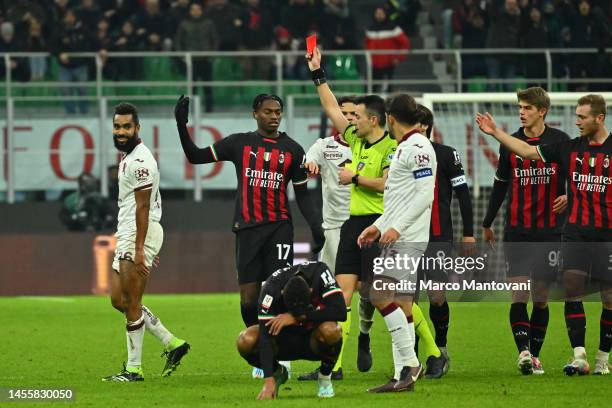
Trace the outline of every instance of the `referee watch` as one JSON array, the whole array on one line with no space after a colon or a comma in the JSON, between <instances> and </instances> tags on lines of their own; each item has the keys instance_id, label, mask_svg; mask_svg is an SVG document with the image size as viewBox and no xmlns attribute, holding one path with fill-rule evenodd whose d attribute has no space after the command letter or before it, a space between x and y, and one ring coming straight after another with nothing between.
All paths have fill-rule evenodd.
<instances>
[{"instance_id":1,"label":"referee watch","mask_svg":"<svg viewBox=\"0 0 612 408\"><path fill-rule=\"evenodd\" d=\"M359 184L359 174L355 174L351 179L352 183L356 186L360 185Z\"/></svg>"}]
</instances>

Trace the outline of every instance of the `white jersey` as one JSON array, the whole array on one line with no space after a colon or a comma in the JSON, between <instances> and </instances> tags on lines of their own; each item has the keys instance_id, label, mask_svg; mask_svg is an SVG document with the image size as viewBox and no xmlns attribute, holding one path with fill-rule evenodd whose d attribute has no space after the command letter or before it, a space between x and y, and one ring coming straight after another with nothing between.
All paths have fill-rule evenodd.
<instances>
[{"instance_id":1,"label":"white jersey","mask_svg":"<svg viewBox=\"0 0 612 408\"><path fill-rule=\"evenodd\" d=\"M119 165L119 187L118 204L119 208L118 221L118 226L116 236L119 238L133 236L136 232L136 202L134 192L139 190L152 189L150 201L149 218L149 222L159 222L162 214L161 199L159 191L159 186L160 180L157 162L150 151L143 143L139 143L130 153L124 156Z\"/></svg>"},{"instance_id":2,"label":"white jersey","mask_svg":"<svg viewBox=\"0 0 612 408\"><path fill-rule=\"evenodd\" d=\"M326 138L317 140L310 148L306 154L306 162L315 162L319 167L322 180L323 212L323 229L329 229L340 228L349 217L351 185L340 185L338 173L339 168L352 161L352 157L350 147L341 140L339 136L331 136Z\"/></svg>"},{"instance_id":3,"label":"white jersey","mask_svg":"<svg viewBox=\"0 0 612 408\"><path fill-rule=\"evenodd\" d=\"M388 177L385 184L384 201L384 214L373 224L383 233L393 227L400 235L399 241L404 242L425 243L429 241L429 234L431 214L431 208L434 197L435 179L437 165L435 152L431 143L427 137L415 130L405 135L398 145L390 166Z\"/></svg>"}]
</instances>

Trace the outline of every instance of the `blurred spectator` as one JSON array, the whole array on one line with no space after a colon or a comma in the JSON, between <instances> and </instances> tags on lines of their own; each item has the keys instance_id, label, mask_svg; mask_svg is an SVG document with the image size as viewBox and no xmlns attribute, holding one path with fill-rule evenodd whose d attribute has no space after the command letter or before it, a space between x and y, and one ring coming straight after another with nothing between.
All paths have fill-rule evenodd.
<instances>
[{"instance_id":1,"label":"blurred spectator","mask_svg":"<svg viewBox=\"0 0 612 408\"><path fill-rule=\"evenodd\" d=\"M54 47L54 52L58 59L59 63L59 81L67 83L72 82L85 82L89 80L88 66L92 63L92 59L69 56L67 53L90 52L95 50L94 40L89 33L78 20L74 11L68 10L64 16L63 23L59 28L57 37ZM65 98L65 111L70 114L76 113L76 105L74 100L69 99L71 95L75 94L80 97L87 96L86 88L81 85L76 86L67 86L61 90ZM81 113L87 113L89 104L87 100L82 99L78 101L78 106Z\"/></svg>"},{"instance_id":2,"label":"blurred spectator","mask_svg":"<svg viewBox=\"0 0 612 408\"><path fill-rule=\"evenodd\" d=\"M181 22L189 17L190 12L191 0L178 0L173 3L171 7L167 13L168 17L167 21L169 34L170 32L175 34Z\"/></svg>"},{"instance_id":3,"label":"blurred spectator","mask_svg":"<svg viewBox=\"0 0 612 408\"><path fill-rule=\"evenodd\" d=\"M110 25L109 32L114 33L120 31L121 28L124 22L139 11L141 7L140 5L140 1L136 0L95 0L103 14L104 18L108 20Z\"/></svg>"},{"instance_id":4,"label":"blurred spectator","mask_svg":"<svg viewBox=\"0 0 612 408\"><path fill-rule=\"evenodd\" d=\"M23 52L24 50L24 45L19 41L15 35L14 26L11 22L5 22L0 25L0 53ZM18 58L12 57L9 61L9 67L12 80L21 81L28 81L30 78L29 67L25 58ZM5 78L7 70L4 59L0 63L0 77Z\"/></svg>"},{"instance_id":5,"label":"blurred spectator","mask_svg":"<svg viewBox=\"0 0 612 408\"><path fill-rule=\"evenodd\" d=\"M31 19L29 27L29 34L26 39L26 45L25 50L28 52L46 52L48 49L48 43L42 31L42 25L35 19ZM30 76L32 80L42 80L46 74L47 68L47 57L39 56L29 57L30 71Z\"/></svg>"},{"instance_id":6,"label":"blurred spectator","mask_svg":"<svg viewBox=\"0 0 612 408\"><path fill-rule=\"evenodd\" d=\"M487 32L487 28L485 24L485 16L479 9L472 7L467 12L461 24L462 48L467 49L481 49L485 47ZM486 68L484 64L482 55L474 54L462 54L462 66L463 78L468 79L476 77L482 77L486 76Z\"/></svg>"},{"instance_id":7,"label":"blurred spectator","mask_svg":"<svg viewBox=\"0 0 612 408\"><path fill-rule=\"evenodd\" d=\"M548 48L549 44L547 27L542 22L541 13L538 8L534 7L529 10L527 8L521 18L521 29L519 37L519 46L522 48ZM545 54L526 54L523 56L524 66L524 74L527 79L537 78L544 79L547 75L547 64ZM528 82L528 86L541 86L545 87L545 81L540 80Z\"/></svg>"},{"instance_id":8,"label":"blurred spectator","mask_svg":"<svg viewBox=\"0 0 612 408\"><path fill-rule=\"evenodd\" d=\"M519 44L520 18L520 11L517 0L493 0L488 7L490 23L486 43L486 48L517 48ZM486 60L487 70L487 76L491 79L515 79L517 55L513 54L487 54ZM507 83L502 86L506 91L511 92L514 88L514 84ZM488 84L488 91L495 91L497 86L493 83Z\"/></svg>"},{"instance_id":9,"label":"blurred spectator","mask_svg":"<svg viewBox=\"0 0 612 408\"><path fill-rule=\"evenodd\" d=\"M137 80L142 78L143 70L143 62L141 58L131 58L117 57L112 59L108 65L110 70L108 75L115 80ZM142 38L136 34L134 25L129 19L122 24L121 29L112 39L110 51L124 52L133 51L138 51L142 50Z\"/></svg>"},{"instance_id":10,"label":"blurred spectator","mask_svg":"<svg viewBox=\"0 0 612 408\"><path fill-rule=\"evenodd\" d=\"M95 48L99 51L99 55L101 59L103 68L103 77L105 78L112 79L112 68L107 64L108 56L108 50L112 49L113 40L110 35L109 28L110 28L109 21L103 18L96 23ZM90 76L95 76L95 70L92 74L90 71Z\"/></svg>"},{"instance_id":11,"label":"blurred spectator","mask_svg":"<svg viewBox=\"0 0 612 408\"><path fill-rule=\"evenodd\" d=\"M306 48L303 46L306 36L313 30L317 28L316 13L315 7L307 0L289 0L289 4L284 6L281 13L281 24L288 29L292 37L300 42L300 48Z\"/></svg>"},{"instance_id":12,"label":"blurred spectator","mask_svg":"<svg viewBox=\"0 0 612 408\"><path fill-rule=\"evenodd\" d=\"M372 24L365 33L365 48L368 50L410 50L410 42L408 38L401 28L388 20L386 10L381 7L377 7L374 12L374 20ZM396 54L376 54L372 56L373 80L389 80L393 79L396 66L402 61L406 59L406 55ZM374 85L374 92L390 92L387 82L382 85Z\"/></svg>"},{"instance_id":13,"label":"blurred spectator","mask_svg":"<svg viewBox=\"0 0 612 408\"><path fill-rule=\"evenodd\" d=\"M298 40L292 39L290 32L286 27L278 26L275 30L274 43L272 49L278 51L295 51L299 49L300 42ZM283 79L294 79L300 76L295 72L299 70L299 65L305 65L296 55L283 56Z\"/></svg>"},{"instance_id":14,"label":"blurred spectator","mask_svg":"<svg viewBox=\"0 0 612 408\"><path fill-rule=\"evenodd\" d=\"M135 18L136 33L143 38L144 47L146 51L151 51L170 50L172 46L172 41L169 36L174 33L168 33L166 24L167 20L160 10L159 0L145 0L144 10L140 11Z\"/></svg>"},{"instance_id":15,"label":"blurred spectator","mask_svg":"<svg viewBox=\"0 0 612 408\"><path fill-rule=\"evenodd\" d=\"M421 9L421 5L420 0L387 0L384 8L387 10L388 18L391 22L399 26L408 36L415 34L416 20L418 14Z\"/></svg>"},{"instance_id":16,"label":"blurred spectator","mask_svg":"<svg viewBox=\"0 0 612 408\"><path fill-rule=\"evenodd\" d=\"M112 227L115 222L114 209L109 199L102 196L99 192L98 180L92 175L88 173L82 173L78 180L78 190L68 195L64 200L59 216L62 223L71 231L97 231Z\"/></svg>"},{"instance_id":17,"label":"blurred spectator","mask_svg":"<svg viewBox=\"0 0 612 408\"><path fill-rule=\"evenodd\" d=\"M81 0L81 6L75 9L77 15L83 26L92 29L97 26L98 21L103 17L102 13L98 5L94 4L94 0Z\"/></svg>"},{"instance_id":18,"label":"blurred spectator","mask_svg":"<svg viewBox=\"0 0 612 408\"><path fill-rule=\"evenodd\" d=\"M179 51L217 51L219 44L219 39L214 24L210 19L203 16L202 6L196 2L190 5L190 13L188 18L180 23L174 41L175 49ZM193 79L196 81L212 81L212 69L210 57L192 57ZM205 108L206 112L211 112L213 108L213 101L212 90L210 86L203 86Z\"/></svg>"},{"instance_id":19,"label":"blurred spectator","mask_svg":"<svg viewBox=\"0 0 612 408\"><path fill-rule=\"evenodd\" d=\"M33 18L43 25L45 24L46 18L43 8L38 4L39 2L31 0L14 0L7 3L14 5L9 6L7 10L6 19L14 24L16 38L23 39L28 35L30 22Z\"/></svg>"},{"instance_id":20,"label":"blurred spectator","mask_svg":"<svg viewBox=\"0 0 612 408\"><path fill-rule=\"evenodd\" d=\"M51 7L52 21L53 21L50 28L52 28L63 24L63 18L66 13L69 9L69 0L54 0ZM50 32L54 34L53 30Z\"/></svg>"},{"instance_id":21,"label":"blurred spectator","mask_svg":"<svg viewBox=\"0 0 612 408\"><path fill-rule=\"evenodd\" d=\"M213 21L220 40L219 47L219 51L237 51L240 45L241 33L243 23L241 16L241 11L239 7L228 2L228 0L209 0L204 15Z\"/></svg>"},{"instance_id":22,"label":"blurred spectator","mask_svg":"<svg viewBox=\"0 0 612 408\"><path fill-rule=\"evenodd\" d=\"M260 0L247 0L241 18L242 24L242 48L246 50L251 50L255 51L264 50L271 50L273 30L272 29L272 21L270 13L261 7ZM241 59L242 70L244 79L269 79L272 60L269 55L264 57L246 57Z\"/></svg>"},{"instance_id":23,"label":"blurred spectator","mask_svg":"<svg viewBox=\"0 0 612 408\"><path fill-rule=\"evenodd\" d=\"M347 0L323 0L324 7L321 16L320 30L322 38L322 43L329 49L347 49L351 50L359 48L356 42L356 37L355 22L351 13Z\"/></svg>"}]
</instances>

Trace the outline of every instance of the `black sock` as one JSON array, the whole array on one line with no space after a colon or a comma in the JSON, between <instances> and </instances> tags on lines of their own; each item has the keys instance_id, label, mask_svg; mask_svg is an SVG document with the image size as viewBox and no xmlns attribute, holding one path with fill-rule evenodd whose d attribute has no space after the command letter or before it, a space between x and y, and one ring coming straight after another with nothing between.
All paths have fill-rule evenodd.
<instances>
[{"instance_id":1,"label":"black sock","mask_svg":"<svg viewBox=\"0 0 612 408\"><path fill-rule=\"evenodd\" d=\"M240 304L242 317L245 327L249 327L253 325L258 324L258 317L257 313L258 309L258 303L252 303L246 304L242 303Z\"/></svg>"},{"instance_id":2,"label":"black sock","mask_svg":"<svg viewBox=\"0 0 612 408\"><path fill-rule=\"evenodd\" d=\"M419 337L415 332L415 343L414 350L415 348L415 353L418 359L419 343Z\"/></svg>"},{"instance_id":3,"label":"black sock","mask_svg":"<svg viewBox=\"0 0 612 408\"><path fill-rule=\"evenodd\" d=\"M544 341L549 320L549 307L539 308L533 305L530 323L530 350L533 356L538 357Z\"/></svg>"},{"instance_id":4,"label":"black sock","mask_svg":"<svg viewBox=\"0 0 612 408\"><path fill-rule=\"evenodd\" d=\"M527 305L524 303L512 303L510 310L510 320L511 328L517 348L519 353L525 350L529 350L530 326L527 310Z\"/></svg>"},{"instance_id":5,"label":"black sock","mask_svg":"<svg viewBox=\"0 0 612 408\"><path fill-rule=\"evenodd\" d=\"M583 304L582 302L569 302L565 301L565 318L568 334L572 348L585 346L586 320Z\"/></svg>"},{"instance_id":6,"label":"black sock","mask_svg":"<svg viewBox=\"0 0 612 408\"><path fill-rule=\"evenodd\" d=\"M325 343L317 342L317 351L321 358L321 363L319 371L321 375L325 375L326 376L331 374L332 370L335 365L341 351L343 342L341 337L340 340L334 344L330 345Z\"/></svg>"},{"instance_id":7,"label":"black sock","mask_svg":"<svg viewBox=\"0 0 612 408\"><path fill-rule=\"evenodd\" d=\"M448 303L445 301L442 305L438 306L430 303L429 311L429 315L435 329L435 342L438 347L446 347L447 341L447 336L449 324L449 319L450 313Z\"/></svg>"},{"instance_id":8,"label":"black sock","mask_svg":"<svg viewBox=\"0 0 612 408\"><path fill-rule=\"evenodd\" d=\"M600 341L599 350L608 353L611 351L612 343L612 310L603 308L602 310L600 324Z\"/></svg>"}]
</instances>

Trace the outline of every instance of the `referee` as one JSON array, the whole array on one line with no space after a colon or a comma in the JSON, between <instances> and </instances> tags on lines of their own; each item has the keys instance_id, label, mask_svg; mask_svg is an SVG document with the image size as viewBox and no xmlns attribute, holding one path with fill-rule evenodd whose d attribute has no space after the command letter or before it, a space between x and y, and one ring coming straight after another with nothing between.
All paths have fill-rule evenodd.
<instances>
[{"instance_id":1,"label":"referee","mask_svg":"<svg viewBox=\"0 0 612 408\"><path fill-rule=\"evenodd\" d=\"M362 281L361 300L368 299L368 283L372 281L373 259L380 255L380 251L376 246L368 248L358 248L357 239L362 231L374 223L383 212L383 193L390 163L397 146L396 142L384 129L386 121L384 100L380 96L370 95L361 97L356 100L355 120L351 123L343 114L335 97L325 79L325 73L320 66L321 52L316 48L312 55L307 56L308 64L324 110L351 150L353 159L351 163L339 170L339 182L344 185L352 184L350 199L350 217L342 226L335 267L336 280L343 292L349 318L351 301L359 281ZM372 364L369 333L374 309L370 303L360 302L360 316L365 324L360 325L360 330L357 365L359 370L363 372L368 371ZM345 340L348 333L346 329L343 333ZM346 328L350 327L350 320L347 320Z\"/></svg>"}]
</instances>

